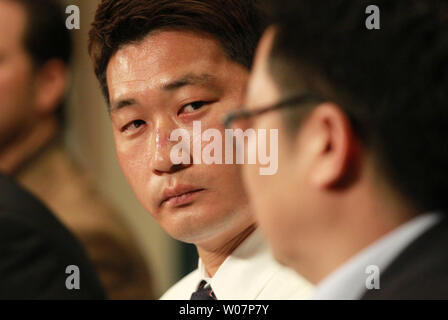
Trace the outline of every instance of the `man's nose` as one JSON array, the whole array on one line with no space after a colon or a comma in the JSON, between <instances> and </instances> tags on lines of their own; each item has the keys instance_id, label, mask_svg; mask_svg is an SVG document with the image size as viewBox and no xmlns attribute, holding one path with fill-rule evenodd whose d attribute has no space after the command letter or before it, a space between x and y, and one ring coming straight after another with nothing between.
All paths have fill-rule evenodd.
<instances>
[{"instance_id":1,"label":"man's nose","mask_svg":"<svg viewBox=\"0 0 448 320\"><path fill-rule=\"evenodd\" d=\"M160 175L169 173L173 173L184 169L190 166L192 164L174 164L171 160L171 153L172 147L178 142L174 141L170 141L171 132L178 128L166 122L160 120L156 126L155 130L155 134L154 138L152 142L154 150L153 156L151 160L151 168L155 174Z\"/></svg>"}]
</instances>

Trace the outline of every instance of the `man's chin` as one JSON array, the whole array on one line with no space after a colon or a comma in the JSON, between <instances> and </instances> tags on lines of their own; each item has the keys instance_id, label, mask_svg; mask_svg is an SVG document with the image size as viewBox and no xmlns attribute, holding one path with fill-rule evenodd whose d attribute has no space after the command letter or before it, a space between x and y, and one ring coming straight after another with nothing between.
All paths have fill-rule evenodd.
<instances>
[{"instance_id":1,"label":"man's chin","mask_svg":"<svg viewBox=\"0 0 448 320\"><path fill-rule=\"evenodd\" d=\"M232 234L239 231L243 225L247 225L248 216L240 210L225 208L219 203L211 203L203 201L198 201L184 207L168 208L162 208L155 218L159 224L170 236L179 241L187 243L202 244L214 243L220 239L235 236Z\"/></svg>"},{"instance_id":2,"label":"man's chin","mask_svg":"<svg viewBox=\"0 0 448 320\"><path fill-rule=\"evenodd\" d=\"M162 224L162 226L167 233L173 238L184 243L189 243L197 245L201 243L206 243L218 238L229 231L225 226L229 224L224 223L218 219L199 222L198 219L191 219L187 215L183 217L176 217L175 222Z\"/></svg>"},{"instance_id":3,"label":"man's chin","mask_svg":"<svg viewBox=\"0 0 448 320\"><path fill-rule=\"evenodd\" d=\"M174 239L184 243L187 243L196 245L201 242L201 239L203 239L202 233L203 235L204 231L202 230L193 230L173 231L164 230Z\"/></svg>"},{"instance_id":4,"label":"man's chin","mask_svg":"<svg viewBox=\"0 0 448 320\"><path fill-rule=\"evenodd\" d=\"M173 238L177 240L182 242L195 244L207 234L209 234L213 228L214 223L211 221L208 223L199 223L197 218L197 214L195 215L190 212L177 212L173 214L173 213L162 222L160 224L165 231Z\"/></svg>"}]
</instances>

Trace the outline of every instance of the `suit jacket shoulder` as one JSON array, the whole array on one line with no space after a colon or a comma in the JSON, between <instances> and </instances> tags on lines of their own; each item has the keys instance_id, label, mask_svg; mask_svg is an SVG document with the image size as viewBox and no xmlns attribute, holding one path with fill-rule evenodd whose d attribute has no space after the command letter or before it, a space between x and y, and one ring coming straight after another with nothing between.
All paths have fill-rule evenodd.
<instances>
[{"instance_id":1,"label":"suit jacket shoulder","mask_svg":"<svg viewBox=\"0 0 448 320\"><path fill-rule=\"evenodd\" d=\"M411 243L390 265L380 276L380 289L376 290L368 290L362 298L367 300L374 299L448 299L448 219L444 218L439 223L432 227Z\"/></svg>"},{"instance_id":2,"label":"suit jacket shoulder","mask_svg":"<svg viewBox=\"0 0 448 320\"><path fill-rule=\"evenodd\" d=\"M9 178L0 175L0 299L101 299L105 298L104 292L94 271L83 249L77 241L61 223L53 216L49 210L31 195L16 184ZM68 265L76 265L80 271L80 290L68 290L65 283L68 276L65 272Z\"/></svg>"}]
</instances>

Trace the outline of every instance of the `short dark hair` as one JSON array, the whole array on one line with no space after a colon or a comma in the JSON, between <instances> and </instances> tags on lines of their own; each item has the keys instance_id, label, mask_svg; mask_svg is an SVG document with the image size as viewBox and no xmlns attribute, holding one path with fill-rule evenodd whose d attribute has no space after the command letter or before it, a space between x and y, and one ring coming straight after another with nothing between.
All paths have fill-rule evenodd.
<instances>
[{"instance_id":1,"label":"short dark hair","mask_svg":"<svg viewBox=\"0 0 448 320\"><path fill-rule=\"evenodd\" d=\"M93 61L95 73L98 79L107 102L109 102L106 74L107 65L111 57L122 47L127 44L141 41L152 31L163 29L177 29L208 33L220 42L226 54L234 61L250 68L256 47L264 28L262 12L258 6L258 0L107 0L103 0L98 7L89 35L89 52Z\"/></svg>"},{"instance_id":2,"label":"short dark hair","mask_svg":"<svg viewBox=\"0 0 448 320\"><path fill-rule=\"evenodd\" d=\"M58 59L69 65L70 61L72 48L72 41L70 32L65 25L65 18L64 9L59 0L8 0L19 4L24 8L26 15L26 24L23 42L25 49L31 56L34 65L37 69L52 59Z\"/></svg>"},{"instance_id":3,"label":"short dark hair","mask_svg":"<svg viewBox=\"0 0 448 320\"><path fill-rule=\"evenodd\" d=\"M336 103L350 118L355 132L365 147L372 151L382 173L403 196L419 210L448 210L448 121L448 2L439 0L377 0L373 2L361 0L304 1L288 0L280 1L266 0L269 7L270 22L278 27L270 59L270 72L284 95L296 90L307 90ZM367 18L366 9L372 3L380 8L380 30L367 30L365 23Z\"/></svg>"}]
</instances>

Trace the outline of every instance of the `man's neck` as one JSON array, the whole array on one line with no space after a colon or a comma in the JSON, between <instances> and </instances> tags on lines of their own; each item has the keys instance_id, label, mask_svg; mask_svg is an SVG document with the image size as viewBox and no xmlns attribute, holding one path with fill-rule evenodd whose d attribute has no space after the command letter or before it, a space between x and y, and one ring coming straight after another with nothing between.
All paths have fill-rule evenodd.
<instances>
[{"instance_id":1,"label":"man's neck","mask_svg":"<svg viewBox=\"0 0 448 320\"><path fill-rule=\"evenodd\" d=\"M51 117L40 121L30 130L25 134L19 136L2 150L0 150L0 171L8 175L13 175L32 157L44 146L52 140L56 136L58 129L58 123L56 119Z\"/></svg>"},{"instance_id":2,"label":"man's neck","mask_svg":"<svg viewBox=\"0 0 448 320\"><path fill-rule=\"evenodd\" d=\"M224 262L231 253L240 246L243 241L253 233L256 228L257 227L253 224L247 228L240 233L229 241L225 242L223 245L218 247L211 250L198 246L198 252L206 271L210 277L213 277L219 268Z\"/></svg>"},{"instance_id":3,"label":"man's neck","mask_svg":"<svg viewBox=\"0 0 448 320\"><path fill-rule=\"evenodd\" d=\"M348 202L338 209L346 214L337 214L337 205L329 206L335 216L345 216L344 221L336 222L329 226L323 236L315 240L316 246L310 247L305 257L297 258L294 268L297 272L301 273L314 284L318 283L364 249L395 229L413 218L418 214L402 197L386 186L378 187L379 191L368 190L368 192L361 192L352 195L356 202ZM303 261L310 261L304 268Z\"/></svg>"}]
</instances>

